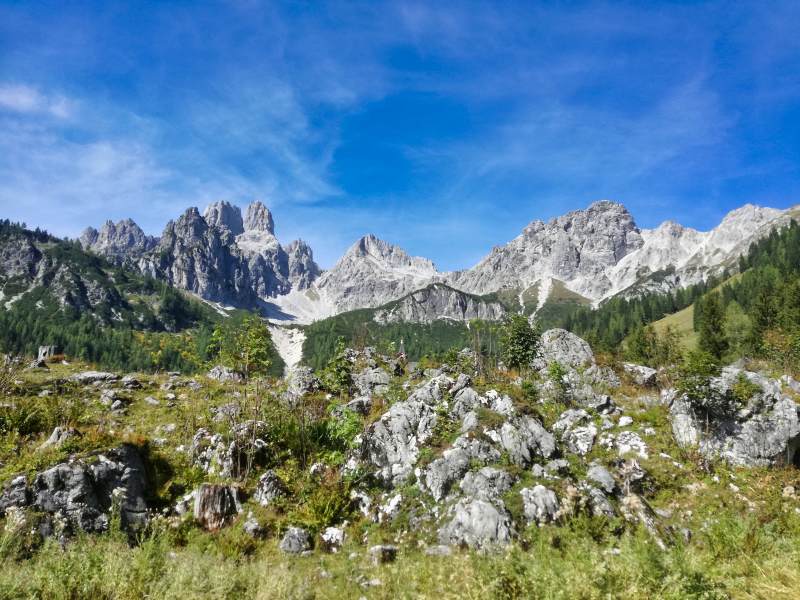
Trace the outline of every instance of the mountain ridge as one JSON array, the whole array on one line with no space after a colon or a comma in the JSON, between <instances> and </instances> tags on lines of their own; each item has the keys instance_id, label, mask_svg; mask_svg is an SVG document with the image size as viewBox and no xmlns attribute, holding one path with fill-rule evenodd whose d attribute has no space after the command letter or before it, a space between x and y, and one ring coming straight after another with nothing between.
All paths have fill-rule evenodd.
<instances>
[{"instance_id":1,"label":"mountain ridge","mask_svg":"<svg viewBox=\"0 0 800 600\"><path fill-rule=\"evenodd\" d=\"M314 261L312 249L300 239L283 246L276 237L274 220L268 208L258 200L248 205L244 217L240 208L227 202L211 203L201 216L197 208L187 210L181 218L194 224L177 232L171 220L160 238L145 236L132 220L105 224L101 231L89 230L80 238L84 247L114 259L134 261L142 271L209 300L259 308L272 320L306 323L354 309L374 308L439 282L466 293L480 295L499 292L520 294L534 286L543 292L539 297L537 309L546 303L554 282L596 304L614 295L673 289L692 285L732 264L754 241L790 220L797 208L783 210L746 204L729 212L716 227L704 232L669 220L652 229L639 228L626 206L609 200L601 200L548 221L532 220L515 239L493 248L482 260L468 269L440 272L429 258L409 255L403 248L367 233L350 246L332 268L323 271Z\"/></svg>"}]
</instances>

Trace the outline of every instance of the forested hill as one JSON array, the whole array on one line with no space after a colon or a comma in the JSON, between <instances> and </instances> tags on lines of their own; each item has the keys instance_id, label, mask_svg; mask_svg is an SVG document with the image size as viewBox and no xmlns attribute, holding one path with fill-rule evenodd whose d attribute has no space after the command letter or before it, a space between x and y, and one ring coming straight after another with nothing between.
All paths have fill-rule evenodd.
<instances>
[{"instance_id":1,"label":"forested hill","mask_svg":"<svg viewBox=\"0 0 800 600\"><path fill-rule=\"evenodd\" d=\"M182 365L180 344L154 334L182 332L192 328L209 328L218 318L211 308L163 283L128 269L113 265L105 259L84 251L77 242L58 239L40 230L32 231L3 219L0 223L0 351L34 356L39 345L53 345L70 357L120 369L178 368Z\"/></svg>"}]
</instances>

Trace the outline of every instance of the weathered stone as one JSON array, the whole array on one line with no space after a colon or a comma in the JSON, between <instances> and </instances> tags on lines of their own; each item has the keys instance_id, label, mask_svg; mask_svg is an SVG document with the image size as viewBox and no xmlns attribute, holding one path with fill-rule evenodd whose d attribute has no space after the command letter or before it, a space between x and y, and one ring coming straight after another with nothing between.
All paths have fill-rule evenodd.
<instances>
[{"instance_id":1,"label":"weathered stone","mask_svg":"<svg viewBox=\"0 0 800 600\"><path fill-rule=\"evenodd\" d=\"M452 519L438 530L440 543L450 545L465 545L478 549L489 549L493 547L506 545L511 541L512 531L512 524L510 516L501 502L497 500L490 502L486 500L469 498L461 500L451 509Z\"/></svg>"},{"instance_id":2,"label":"weathered stone","mask_svg":"<svg viewBox=\"0 0 800 600\"><path fill-rule=\"evenodd\" d=\"M594 464L587 470L587 478L599 486L603 490L608 493L613 493L616 487L616 483L612 475L603 465Z\"/></svg>"},{"instance_id":3,"label":"weathered stone","mask_svg":"<svg viewBox=\"0 0 800 600\"><path fill-rule=\"evenodd\" d=\"M559 503L555 493L551 490L541 485L537 485L533 488L523 488L520 492L522 497L525 515L529 523L545 524L554 520L559 509Z\"/></svg>"},{"instance_id":4,"label":"weathered stone","mask_svg":"<svg viewBox=\"0 0 800 600\"><path fill-rule=\"evenodd\" d=\"M623 363L623 368L625 371L637 385L644 386L655 386L658 372L657 370L646 366L629 363Z\"/></svg>"},{"instance_id":5,"label":"weathered stone","mask_svg":"<svg viewBox=\"0 0 800 600\"><path fill-rule=\"evenodd\" d=\"M39 451L50 448L58 448L69 440L80 436L80 434L75 428L69 428L55 427L48 439L39 447Z\"/></svg>"},{"instance_id":6,"label":"weathered stone","mask_svg":"<svg viewBox=\"0 0 800 600\"><path fill-rule=\"evenodd\" d=\"M229 523L242 509L239 487L224 485L202 484L195 493L194 500L194 518L201 526L210 531L214 531L220 529Z\"/></svg>"},{"instance_id":7,"label":"weathered stone","mask_svg":"<svg viewBox=\"0 0 800 600\"><path fill-rule=\"evenodd\" d=\"M379 475L384 481L396 484L404 480L410 475L419 455L419 444L423 443L431 436L436 420L436 413L429 404L420 400L409 400L395 404L376 422L372 424L364 435L362 450L364 459L379 469Z\"/></svg>"},{"instance_id":8,"label":"weathered stone","mask_svg":"<svg viewBox=\"0 0 800 600\"><path fill-rule=\"evenodd\" d=\"M260 476L253 498L257 502L263 506L268 506L276 500L287 493L285 485L273 470L269 470Z\"/></svg>"},{"instance_id":9,"label":"weathered stone","mask_svg":"<svg viewBox=\"0 0 800 600\"><path fill-rule=\"evenodd\" d=\"M320 535L322 546L327 552L335 553L339 551L344 543L345 535L344 529L336 527L327 527Z\"/></svg>"},{"instance_id":10,"label":"weathered stone","mask_svg":"<svg viewBox=\"0 0 800 600\"><path fill-rule=\"evenodd\" d=\"M311 550L311 537L306 530L298 527L289 527L281 541L279 546L281 551L288 554L299 554Z\"/></svg>"},{"instance_id":11,"label":"weathered stone","mask_svg":"<svg viewBox=\"0 0 800 600\"><path fill-rule=\"evenodd\" d=\"M492 467L484 467L477 471L468 472L461 481L460 486L462 493L466 496L482 499L491 500L499 498L505 493L510 490L514 482L514 478L510 474L503 470Z\"/></svg>"},{"instance_id":12,"label":"weathered stone","mask_svg":"<svg viewBox=\"0 0 800 600\"><path fill-rule=\"evenodd\" d=\"M388 390L388 386L390 382L390 377L388 373L380 368L375 368L371 369L366 369L354 377L354 384L362 396L371 397L373 394L382 395Z\"/></svg>"}]
</instances>

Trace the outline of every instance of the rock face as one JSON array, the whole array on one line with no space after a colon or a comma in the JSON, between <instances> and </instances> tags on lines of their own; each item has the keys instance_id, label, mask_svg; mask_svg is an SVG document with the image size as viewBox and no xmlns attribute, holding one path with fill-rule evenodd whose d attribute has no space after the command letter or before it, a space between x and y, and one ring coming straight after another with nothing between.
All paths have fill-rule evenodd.
<instances>
[{"instance_id":1,"label":"rock face","mask_svg":"<svg viewBox=\"0 0 800 600\"><path fill-rule=\"evenodd\" d=\"M144 273L163 280L176 287L193 292L206 299L252 307L257 299L251 284L250 272L247 263L243 261L234 245L232 233L226 228L210 226L195 208L190 208L176 221L168 223L154 252L140 259L139 267Z\"/></svg>"},{"instance_id":2,"label":"rock face","mask_svg":"<svg viewBox=\"0 0 800 600\"><path fill-rule=\"evenodd\" d=\"M121 262L127 259L132 259L151 251L157 244L158 240L151 236L147 236L137 224L130 219L125 219L115 223L107 220L99 231L90 227L83 232L80 238L80 242L83 248L111 259L117 262Z\"/></svg>"},{"instance_id":3,"label":"rock face","mask_svg":"<svg viewBox=\"0 0 800 600\"><path fill-rule=\"evenodd\" d=\"M144 465L136 447L124 445L99 456L94 462L81 460L57 465L38 474L29 487L23 477L13 480L10 487L0 495L0 512L12 506L28 506L49 516L64 519L69 527L89 532L105 531L108 527L112 505L118 506L121 525L126 529L141 525L146 521L147 513L145 494L147 484Z\"/></svg>"},{"instance_id":4,"label":"rock face","mask_svg":"<svg viewBox=\"0 0 800 600\"><path fill-rule=\"evenodd\" d=\"M496 248L474 268L453 275L451 281L455 287L482 294L498 290L512 282L526 288L545 278L554 278L567 283L571 289L588 298L602 297L613 285L606 272L624 257L642 247L645 242L630 213L621 205L606 201L593 203L588 209L568 213L549 222L535 221L529 224L521 235L504 246Z\"/></svg>"},{"instance_id":5,"label":"rock face","mask_svg":"<svg viewBox=\"0 0 800 600\"><path fill-rule=\"evenodd\" d=\"M288 279L293 290L304 290L310 287L315 280L319 277L322 271L314 260L312 250L304 240L295 240L286 247L286 252L288 259Z\"/></svg>"},{"instance_id":6,"label":"rock face","mask_svg":"<svg viewBox=\"0 0 800 600\"><path fill-rule=\"evenodd\" d=\"M712 417L707 431L705 419L694 411L688 398L670 394L670 416L675 439L681 446L688 447L696 446L707 457L721 457L733 465L746 466L767 466L797 463L797 451L800 446L800 420L798 416L798 406L793 399L782 394L780 382L736 367L726 367L720 377L712 379L712 392L722 398L729 397L733 385L740 376L745 377L761 389L743 407L734 407L730 414Z\"/></svg>"},{"instance_id":7,"label":"rock face","mask_svg":"<svg viewBox=\"0 0 800 600\"><path fill-rule=\"evenodd\" d=\"M444 284L432 284L402 298L388 308L377 311L374 317L376 322L381 324L403 322L428 323L440 319L444 319L456 321L468 321L474 319L479 319L493 321L501 320L507 313L500 303L495 301L491 302L472 295L461 292Z\"/></svg>"}]
</instances>

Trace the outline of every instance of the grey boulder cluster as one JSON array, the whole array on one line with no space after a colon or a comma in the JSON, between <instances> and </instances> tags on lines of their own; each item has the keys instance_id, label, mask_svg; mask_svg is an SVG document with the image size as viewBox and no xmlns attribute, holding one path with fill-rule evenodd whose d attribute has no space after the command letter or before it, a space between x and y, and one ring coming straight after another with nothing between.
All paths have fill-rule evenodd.
<instances>
[{"instance_id":1,"label":"grey boulder cluster","mask_svg":"<svg viewBox=\"0 0 800 600\"><path fill-rule=\"evenodd\" d=\"M553 360L563 364L568 387L574 385L576 395L571 401L582 407L566 409L549 430L525 405L518 405L508 396L492 389L479 394L472 386L471 373L432 371L423 375L423 380L410 388L406 400L396 402L361 435L360 446L348 464L349 469L366 469L382 482L387 492L379 498L366 498L366 492L354 492L363 510L379 522L393 519L402 510L410 511L412 527L428 524L437 528L438 542L443 545L464 545L482 550L509 544L526 524L550 524L578 511L607 516L626 515L620 508L623 502L646 507L645 499L625 500L638 492L636 482L645 476L631 477L628 472L641 472L636 459L648 450L640 435L625 429L634 420L624 416L607 395L588 391L594 386L608 387L620 384L614 373L598 366L586 342L560 329L544 333L540 370ZM616 476L600 464L591 464L585 479L571 477L566 456L584 457L597 442L615 452ZM515 519L506 503L514 496L522 506L521 522ZM423 493L422 498L402 492L411 482ZM435 459L425 459L432 446L443 447ZM528 471L530 485L521 485L519 471ZM628 511L628 515L639 523L642 514ZM548 383L541 382L543 397Z\"/></svg>"}]
</instances>

